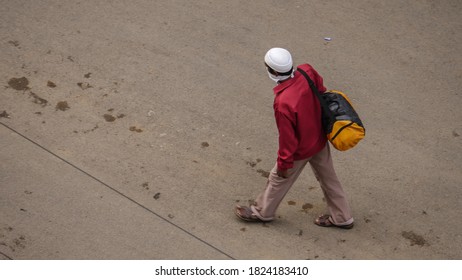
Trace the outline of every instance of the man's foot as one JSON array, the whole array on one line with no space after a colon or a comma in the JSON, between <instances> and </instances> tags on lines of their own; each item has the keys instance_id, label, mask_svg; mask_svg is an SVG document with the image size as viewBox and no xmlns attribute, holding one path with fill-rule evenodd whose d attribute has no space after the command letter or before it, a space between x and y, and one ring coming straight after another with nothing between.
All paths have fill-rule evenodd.
<instances>
[{"instance_id":1,"label":"man's foot","mask_svg":"<svg viewBox=\"0 0 462 280\"><path fill-rule=\"evenodd\" d=\"M257 217L253 212L250 207L236 205L234 213L235 213L237 217L238 217L242 220L249 222L265 222Z\"/></svg>"},{"instance_id":2,"label":"man's foot","mask_svg":"<svg viewBox=\"0 0 462 280\"><path fill-rule=\"evenodd\" d=\"M337 225L332 222L332 220L331 215L327 214L326 214L318 217L314 222L317 225L323 227L336 227L344 229L349 229L353 228L354 224L353 222L349 224L345 225Z\"/></svg>"}]
</instances>

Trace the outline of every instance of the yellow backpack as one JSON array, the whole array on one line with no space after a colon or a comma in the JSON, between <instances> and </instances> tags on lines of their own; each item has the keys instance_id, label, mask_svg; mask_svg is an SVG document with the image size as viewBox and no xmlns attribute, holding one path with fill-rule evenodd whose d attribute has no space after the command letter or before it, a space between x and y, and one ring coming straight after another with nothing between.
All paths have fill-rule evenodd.
<instances>
[{"instance_id":1,"label":"yellow backpack","mask_svg":"<svg viewBox=\"0 0 462 280\"><path fill-rule=\"evenodd\" d=\"M365 129L363 124L347 96L342 92L333 90L320 94L317 88L307 74L303 70L299 69L298 70L307 80L313 93L318 97L322 108L322 119L323 127L328 139L335 148L341 151L345 151L355 146L359 141L365 137Z\"/></svg>"}]
</instances>

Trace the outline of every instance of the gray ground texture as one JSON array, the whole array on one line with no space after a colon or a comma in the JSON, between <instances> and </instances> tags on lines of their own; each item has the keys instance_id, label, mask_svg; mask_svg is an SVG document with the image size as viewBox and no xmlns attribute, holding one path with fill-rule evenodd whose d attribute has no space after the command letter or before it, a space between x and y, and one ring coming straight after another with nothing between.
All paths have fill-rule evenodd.
<instances>
[{"instance_id":1,"label":"gray ground texture","mask_svg":"<svg viewBox=\"0 0 462 280\"><path fill-rule=\"evenodd\" d=\"M106 1L0 0L0 259L462 259L461 199L462 195L462 115L461 111L462 37L462 1L364 1L250 1L116 0ZM291 51L296 64L308 62L318 70L328 88L342 90L350 96L366 127L366 138L353 150L333 153L336 169L350 200L356 223L355 228L349 231L316 227L311 221L326 210L319 185L308 168L283 200L274 223L248 224L238 220L231 211L236 203L247 205L265 185L265 175L274 165L277 148L277 133L272 110L274 84L268 77L262 61L265 53L270 47L284 47Z\"/></svg>"}]
</instances>

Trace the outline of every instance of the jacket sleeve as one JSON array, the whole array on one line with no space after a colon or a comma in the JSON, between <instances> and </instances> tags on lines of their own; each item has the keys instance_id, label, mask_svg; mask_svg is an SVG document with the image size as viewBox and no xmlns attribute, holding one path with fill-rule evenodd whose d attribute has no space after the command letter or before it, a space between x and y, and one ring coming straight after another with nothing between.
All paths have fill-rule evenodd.
<instances>
[{"instance_id":1,"label":"jacket sleeve","mask_svg":"<svg viewBox=\"0 0 462 280\"><path fill-rule=\"evenodd\" d=\"M277 161L278 169L283 170L289 169L293 167L294 157L294 153L296 152L298 145L298 140L295 133L295 129L296 121L294 116L289 116L279 111L275 111L275 117L279 134L279 142L278 157Z\"/></svg>"}]
</instances>

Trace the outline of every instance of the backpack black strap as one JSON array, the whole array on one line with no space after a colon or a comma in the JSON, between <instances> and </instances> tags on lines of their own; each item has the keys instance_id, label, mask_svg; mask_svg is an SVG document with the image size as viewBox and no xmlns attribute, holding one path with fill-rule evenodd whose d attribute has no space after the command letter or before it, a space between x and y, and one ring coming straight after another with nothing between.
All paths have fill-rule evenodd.
<instances>
[{"instance_id":1,"label":"backpack black strap","mask_svg":"<svg viewBox=\"0 0 462 280\"><path fill-rule=\"evenodd\" d=\"M314 83L306 72L299 68L296 69L306 78L306 79L312 91L317 97L318 98L320 103L323 110L324 111L328 112L328 106L324 99L322 97Z\"/></svg>"},{"instance_id":2,"label":"backpack black strap","mask_svg":"<svg viewBox=\"0 0 462 280\"><path fill-rule=\"evenodd\" d=\"M324 99L319 92L318 88L316 87L314 83L306 72L299 68L297 68L297 69L306 79L312 91L317 97L320 103L322 110L322 121L324 129L327 130L327 124L331 123L334 119L334 118L331 113L330 115L330 110L327 103Z\"/></svg>"}]
</instances>

